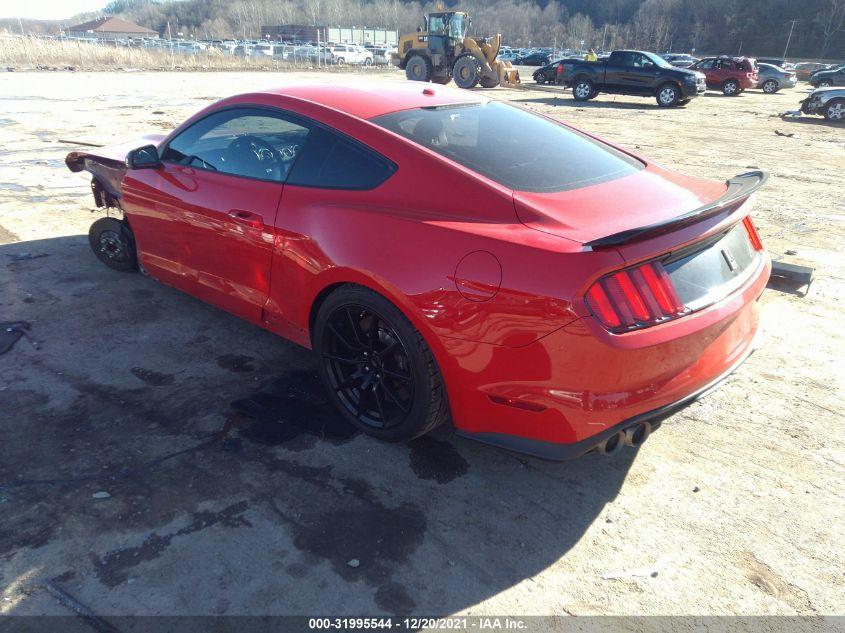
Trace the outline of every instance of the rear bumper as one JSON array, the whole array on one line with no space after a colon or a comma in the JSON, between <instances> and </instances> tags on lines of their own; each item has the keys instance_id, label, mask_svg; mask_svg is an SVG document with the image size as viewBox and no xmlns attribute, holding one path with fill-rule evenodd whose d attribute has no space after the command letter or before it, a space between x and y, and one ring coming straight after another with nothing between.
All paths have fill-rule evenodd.
<instances>
[{"instance_id":1,"label":"rear bumper","mask_svg":"<svg viewBox=\"0 0 845 633\"><path fill-rule=\"evenodd\" d=\"M739 360L725 372L710 383L690 394L676 401L653 410L633 416L581 441L565 444L544 441L497 433L472 433L458 430L457 434L463 437L508 450L554 461L563 461L580 457L594 450L609 438L628 428L647 421L653 431L658 428L662 421L680 411L709 393L732 374L758 347L756 343L751 345Z\"/></svg>"},{"instance_id":2,"label":"rear bumper","mask_svg":"<svg viewBox=\"0 0 845 633\"><path fill-rule=\"evenodd\" d=\"M718 303L680 319L642 330L616 335L607 332L593 317L583 317L525 347L513 348L452 340L450 353L459 366L447 369L446 385L457 385L449 393L455 427L460 435L510 449L553 459L565 459L586 453L609 436L642 420L654 420L671 414L702 395L732 372L755 348L759 317L758 299L764 290L772 266L766 255L745 285Z\"/></svg>"}]
</instances>

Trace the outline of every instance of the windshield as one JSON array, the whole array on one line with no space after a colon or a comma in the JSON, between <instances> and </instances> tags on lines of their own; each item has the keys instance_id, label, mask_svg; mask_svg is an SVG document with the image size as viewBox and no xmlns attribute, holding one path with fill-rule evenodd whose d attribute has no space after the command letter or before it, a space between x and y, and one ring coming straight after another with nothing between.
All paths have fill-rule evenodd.
<instances>
[{"instance_id":1,"label":"windshield","mask_svg":"<svg viewBox=\"0 0 845 633\"><path fill-rule=\"evenodd\" d=\"M673 66L663 58L658 55L646 52L647 53L643 53L645 57L652 61L658 66L664 68L670 68L674 69L675 67Z\"/></svg>"},{"instance_id":2,"label":"windshield","mask_svg":"<svg viewBox=\"0 0 845 633\"><path fill-rule=\"evenodd\" d=\"M564 125L500 102L405 110L374 118L373 122L511 189L532 192L556 192L574 189L615 179L634 173L644 167L640 161Z\"/></svg>"},{"instance_id":3,"label":"windshield","mask_svg":"<svg viewBox=\"0 0 845 633\"><path fill-rule=\"evenodd\" d=\"M449 21L449 37L457 39L463 39L466 31L466 16L462 14L454 14Z\"/></svg>"}]
</instances>

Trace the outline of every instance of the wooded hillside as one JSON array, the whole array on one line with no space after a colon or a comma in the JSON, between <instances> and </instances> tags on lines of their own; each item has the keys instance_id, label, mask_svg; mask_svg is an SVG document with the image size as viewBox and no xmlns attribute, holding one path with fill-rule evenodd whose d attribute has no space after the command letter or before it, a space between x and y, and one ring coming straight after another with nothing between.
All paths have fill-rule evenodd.
<instances>
[{"instance_id":1,"label":"wooded hillside","mask_svg":"<svg viewBox=\"0 0 845 633\"><path fill-rule=\"evenodd\" d=\"M446 8L470 11L473 18L472 33L479 35L501 32L508 44L517 46L554 45L577 48L581 42L596 48L637 47L661 52L671 50L775 56L782 56L793 19L795 24L789 51L790 57L845 58L845 0L468 0L444 3ZM423 14L436 8L434 2L386 0L114 0L103 10L165 33L169 22L173 35L178 32L198 38L258 37L261 25L293 23L396 28L404 33L419 26Z\"/></svg>"}]
</instances>

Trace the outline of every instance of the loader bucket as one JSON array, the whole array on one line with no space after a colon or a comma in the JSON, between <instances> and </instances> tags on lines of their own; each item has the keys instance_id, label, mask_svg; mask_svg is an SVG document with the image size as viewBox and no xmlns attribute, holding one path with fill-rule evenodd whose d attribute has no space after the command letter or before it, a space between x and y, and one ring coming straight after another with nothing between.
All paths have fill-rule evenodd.
<instances>
[{"instance_id":1,"label":"loader bucket","mask_svg":"<svg viewBox=\"0 0 845 633\"><path fill-rule=\"evenodd\" d=\"M513 67L509 61L500 61L496 63L498 67L499 84L506 87L511 86L516 86L521 84L521 82L518 70Z\"/></svg>"}]
</instances>

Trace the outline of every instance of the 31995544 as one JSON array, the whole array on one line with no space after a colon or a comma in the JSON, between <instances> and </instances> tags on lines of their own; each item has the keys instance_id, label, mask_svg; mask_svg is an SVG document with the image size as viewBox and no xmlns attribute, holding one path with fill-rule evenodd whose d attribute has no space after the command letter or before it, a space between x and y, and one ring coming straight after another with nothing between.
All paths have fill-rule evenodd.
<instances>
[{"instance_id":1,"label":"31995544","mask_svg":"<svg viewBox=\"0 0 845 633\"><path fill-rule=\"evenodd\" d=\"M444 617L440 618L422 617L400 618L310 618L307 623L310 630L361 630L372 629L431 630L520 630L526 628L525 622L517 618L481 617Z\"/></svg>"}]
</instances>

